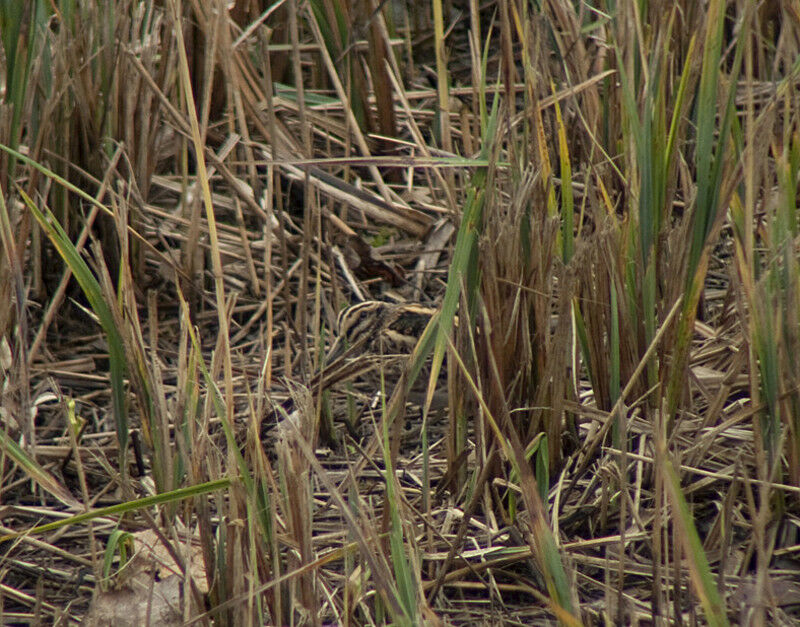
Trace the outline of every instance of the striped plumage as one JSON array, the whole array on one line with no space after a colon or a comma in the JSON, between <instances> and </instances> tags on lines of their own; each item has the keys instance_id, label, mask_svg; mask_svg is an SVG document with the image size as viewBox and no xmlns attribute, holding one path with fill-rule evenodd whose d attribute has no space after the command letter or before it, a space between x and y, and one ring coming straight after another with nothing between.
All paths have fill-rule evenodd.
<instances>
[{"instance_id":1,"label":"striped plumage","mask_svg":"<svg viewBox=\"0 0 800 627\"><path fill-rule=\"evenodd\" d=\"M326 389L338 383L352 379L377 366L381 355L402 352L385 342L387 329L402 315L405 306L379 301L365 301L342 310L337 319L336 337L320 365L320 370L309 383L310 389L315 390L319 388Z\"/></svg>"},{"instance_id":2,"label":"striped plumage","mask_svg":"<svg viewBox=\"0 0 800 627\"><path fill-rule=\"evenodd\" d=\"M308 381L307 386L313 396L340 383L351 380L370 371L397 363L397 356L408 356L433 311L416 305L388 303L381 301L364 301L342 310L337 317L335 338L321 362L318 372ZM284 410L289 414L293 404L291 400L283 404Z\"/></svg>"},{"instance_id":3,"label":"striped plumage","mask_svg":"<svg viewBox=\"0 0 800 627\"><path fill-rule=\"evenodd\" d=\"M337 337L326 355L325 366L330 365L332 361L347 354L351 356L372 351L375 343L381 338L381 333L400 317L403 306L379 301L365 301L342 310L338 315L336 327Z\"/></svg>"}]
</instances>

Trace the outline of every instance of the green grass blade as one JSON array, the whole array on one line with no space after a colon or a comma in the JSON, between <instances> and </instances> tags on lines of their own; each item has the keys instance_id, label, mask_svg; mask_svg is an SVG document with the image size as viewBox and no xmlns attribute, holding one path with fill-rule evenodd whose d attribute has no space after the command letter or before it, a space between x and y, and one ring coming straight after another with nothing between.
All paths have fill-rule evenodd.
<instances>
[{"instance_id":1,"label":"green grass blade","mask_svg":"<svg viewBox=\"0 0 800 627\"><path fill-rule=\"evenodd\" d=\"M724 604L721 599L701 542L685 499L682 492L679 479L671 462L666 459L665 468L667 479L665 483L668 495L673 507L677 514L672 517L673 522L677 525L679 531L678 535L683 543L683 552L688 562L692 584L705 612L705 616L709 625L722 627L729 625Z\"/></svg>"},{"instance_id":2,"label":"green grass blade","mask_svg":"<svg viewBox=\"0 0 800 627\"><path fill-rule=\"evenodd\" d=\"M75 277L84 293L106 336L108 344L110 377L112 404L119 445L119 455L120 471L124 476L127 472L126 467L126 457L128 437L128 425L125 390L125 375L127 368L123 339L116 325L115 318L108 303L104 299L99 283L51 211L46 206L42 212L23 191L18 190L30 212L35 218Z\"/></svg>"},{"instance_id":3,"label":"green grass blade","mask_svg":"<svg viewBox=\"0 0 800 627\"><path fill-rule=\"evenodd\" d=\"M427 414L441 367L461 295L462 285L467 288L466 301L471 309L474 302L478 287L478 269L477 258L478 238L482 228L483 212L489 167L478 169L473 175L468 192L460 227L458 233L440 314L436 317L434 353L424 414ZM490 147L496 132L498 122L499 98L495 96L484 134L485 139L481 149L480 159L489 159ZM414 381L421 367L423 352L416 356L410 378L409 385ZM417 346L430 347L432 338L425 333ZM467 324L471 312L464 312L464 323Z\"/></svg>"},{"instance_id":4,"label":"green grass blade","mask_svg":"<svg viewBox=\"0 0 800 627\"><path fill-rule=\"evenodd\" d=\"M183 500L226 489L231 485L233 478L223 478L147 497L92 510L67 518L35 527L24 531L0 536L0 544L9 540L28 535L37 535L88 521L110 516L121 515L159 505L178 502Z\"/></svg>"},{"instance_id":5,"label":"green grass blade","mask_svg":"<svg viewBox=\"0 0 800 627\"><path fill-rule=\"evenodd\" d=\"M24 473L44 489L66 505L72 507L81 507L81 505L64 486L60 484L57 480L31 457L12 439L8 435L4 429L0 429L0 447L20 468Z\"/></svg>"}]
</instances>

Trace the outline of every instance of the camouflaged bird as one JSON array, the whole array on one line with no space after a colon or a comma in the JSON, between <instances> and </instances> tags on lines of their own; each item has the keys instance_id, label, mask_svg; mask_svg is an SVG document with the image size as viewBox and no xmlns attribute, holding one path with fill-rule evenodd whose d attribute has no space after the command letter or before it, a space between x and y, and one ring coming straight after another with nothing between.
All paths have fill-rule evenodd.
<instances>
[{"instance_id":1,"label":"camouflaged bird","mask_svg":"<svg viewBox=\"0 0 800 627\"><path fill-rule=\"evenodd\" d=\"M319 370L308 382L307 387L313 397L341 383L352 380L373 370L396 369L399 362L408 357L416 344L418 338L434 311L417 305L391 303L380 301L364 301L342 310L337 318L335 339L326 353ZM294 400L290 399L281 405L280 413L284 413L289 420L294 420L293 415L297 413ZM379 389L380 381L373 381L373 387Z\"/></svg>"}]
</instances>

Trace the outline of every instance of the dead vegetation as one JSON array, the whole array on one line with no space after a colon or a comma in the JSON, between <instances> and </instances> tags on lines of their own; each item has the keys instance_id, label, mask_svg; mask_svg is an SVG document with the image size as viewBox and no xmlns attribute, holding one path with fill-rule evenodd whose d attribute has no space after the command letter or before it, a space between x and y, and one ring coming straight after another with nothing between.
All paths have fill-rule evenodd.
<instances>
[{"instance_id":1,"label":"dead vegetation","mask_svg":"<svg viewBox=\"0 0 800 627\"><path fill-rule=\"evenodd\" d=\"M797 261L798 229L800 4L794 1L610 2L299 0L35 1L1 6L4 86L0 108L0 300L0 472L0 614L4 623L183 624L794 624L800 604L797 552L800 485L800 272ZM348 328L371 333L365 339L348 337L339 312L364 300L390 304L393 315L371 329L362 315Z\"/></svg>"}]
</instances>

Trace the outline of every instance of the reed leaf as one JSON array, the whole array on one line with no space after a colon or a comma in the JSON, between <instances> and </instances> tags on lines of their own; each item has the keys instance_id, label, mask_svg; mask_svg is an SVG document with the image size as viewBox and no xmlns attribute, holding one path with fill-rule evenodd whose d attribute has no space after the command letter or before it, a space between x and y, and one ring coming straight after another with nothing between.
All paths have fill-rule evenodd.
<instances>
[{"instance_id":1,"label":"reed leaf","mask_svg":"<svg viewBox=\"0 0 800 627\"><path fill-rule=\"evenodd\" d=\"M117 327L117 320L111 310L116 304L106 302L100 285L87 264L77 251L69 238L50 210L46 206L41 211L23 190L18 191L31 213L35 218L73 274L87 298L99 324L105 333L108 344L110 369L110 381L112 396L112 405L119 446L119 465L123 478L127 475L128 418L126 405L125 378L127 367L125 351L122 337Z\"/></svg>"}]
</instances>

